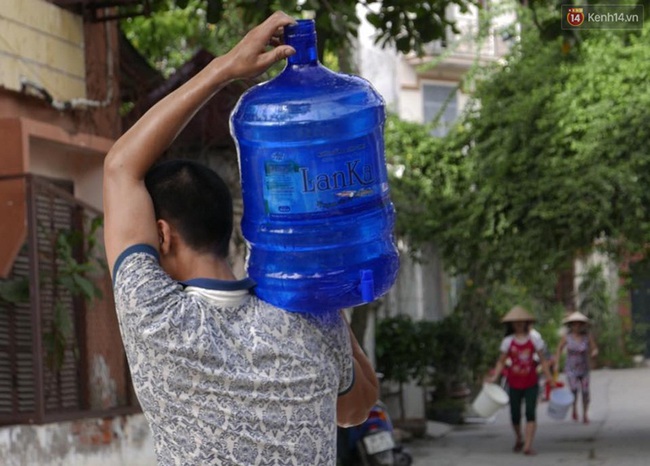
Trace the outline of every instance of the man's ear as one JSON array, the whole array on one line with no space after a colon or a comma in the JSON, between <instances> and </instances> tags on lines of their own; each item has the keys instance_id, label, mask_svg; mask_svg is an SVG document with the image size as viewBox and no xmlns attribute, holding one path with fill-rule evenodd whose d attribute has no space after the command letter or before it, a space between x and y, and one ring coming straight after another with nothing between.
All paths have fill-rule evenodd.
<instances>
[{"instance_id":1,"label":"man's ear","mask_svg":"<svg viewBox=\"0 0 650 466\"><path fill-rule=\"evenodd\" d=\"M166 220L161 219L157 220L157 225L159 240L159 250L161 255L165 255L169 254L171 247L172 237L171 230L171 226Z\"/></svg>"}]
</instances>

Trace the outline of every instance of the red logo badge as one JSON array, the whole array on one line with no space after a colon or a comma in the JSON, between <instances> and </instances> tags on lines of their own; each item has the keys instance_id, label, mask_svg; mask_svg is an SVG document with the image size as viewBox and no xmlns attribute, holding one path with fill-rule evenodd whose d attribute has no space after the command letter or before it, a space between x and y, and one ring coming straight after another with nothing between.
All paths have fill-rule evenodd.
<instances>
[{"instance_id":1,"label":"red logo badge","mask_svg":"<svg viewBox=\"0 0 650 466\"><path fill-rule=\"evenodd\" d=\"M575 27L579 27L583 23L585 18L583 8L568 8L567 21L569 25Z\"/></svg>"}]
</instances>

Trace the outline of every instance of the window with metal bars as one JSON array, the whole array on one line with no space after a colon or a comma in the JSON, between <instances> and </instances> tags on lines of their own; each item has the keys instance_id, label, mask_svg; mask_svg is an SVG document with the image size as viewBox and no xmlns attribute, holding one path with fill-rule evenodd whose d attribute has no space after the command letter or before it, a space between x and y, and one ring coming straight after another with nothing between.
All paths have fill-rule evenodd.
<instances>
[{"instance_id":1,"label":"window with metal bars","mask_svg":"<svg viewBox=\"0 0 650 466\"><path fill-rule=\"evenodd\" d=\"M14 260L9 274L0 280L0 425L24 423L43 423L87 417L102 417L140 411L132 389L125 355L122 346L113 305L108 272L103 262L101 213L74 198L71 193L42 178L26 175L0 178L0 203L3 196L9 196L12 203L24 202L24 208L17 208L15 218L5 218L5 222L26 222L26 240Z\"/></svg>"}]
</instances>

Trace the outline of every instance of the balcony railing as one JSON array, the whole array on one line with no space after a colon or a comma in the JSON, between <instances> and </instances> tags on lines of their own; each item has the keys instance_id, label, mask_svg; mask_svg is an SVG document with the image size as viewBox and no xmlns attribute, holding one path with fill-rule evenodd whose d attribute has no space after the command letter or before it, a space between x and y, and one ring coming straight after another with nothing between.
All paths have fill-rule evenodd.
<instances>
[{"instance_id":1,"label":"balcony railing","mask_svg":"<svg viewBox=\"0 0 650 466\"><path fill-rule=\"evenodd\" d=\"M490 30L484 33L479 34L478 25L476 20L469 20L462 18L457 21L457 27L460 32L459 34L455 34L451 31L446 34L446 39L442 40L432 41L424 46L425 53L430 56L446 55L450 57L467 58L482 57L488 59L498 58L506 54L509 49L509 44L494 30Z\"/></svg>"}]
</instances>

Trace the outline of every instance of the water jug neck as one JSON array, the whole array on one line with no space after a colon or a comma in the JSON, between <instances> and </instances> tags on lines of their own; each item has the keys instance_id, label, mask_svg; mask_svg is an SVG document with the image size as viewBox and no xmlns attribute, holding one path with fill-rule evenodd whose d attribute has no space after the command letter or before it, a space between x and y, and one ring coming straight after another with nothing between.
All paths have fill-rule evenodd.
<instances>
[{"instance_id":1,"label":"water jug neck","mask_svg":"<svg viewBox=\"0 0 650 466\"><path fill-rule=\"evenodd\" d=\"M295 47L296 53L288 58L288 65L309 65L318 63L318 55L317 48L315 24L314 20L297 20L297 24L284 27L284 38L285 44Z\"/></svg>"}]
</instances>

